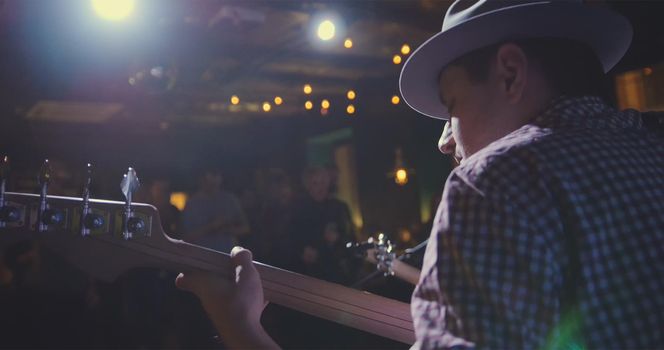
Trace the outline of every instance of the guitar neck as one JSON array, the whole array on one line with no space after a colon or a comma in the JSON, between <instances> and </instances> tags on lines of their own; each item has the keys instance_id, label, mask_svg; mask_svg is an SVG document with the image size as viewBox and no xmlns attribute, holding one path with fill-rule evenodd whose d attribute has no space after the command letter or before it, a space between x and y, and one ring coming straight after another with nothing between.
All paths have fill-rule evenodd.
<instances>
[{"instance_id":1,"label":"guitar neck","mask_svg":"<svg viewBox=\"0 0 664 350\"><path fill-rule=\"evenodd\" d=\"M153 206L142 204L134 204L135 216L144 219L147 228L143 234L135 234L130 240L122 237L122 216L124 212L123 203L98 200L89 201L96 213L105 218L105 225L85 237L80 234L81 223L80 198L48 196L49 208L59 208L65 220L59 226L50 226L41 232L37 229L39 206L35 204L39 196L30 194L6 193L6 202L21 211L21 220L0 229L0 246L4 241L30 238L37 239L81 269L102 280L112 280L124 271L136 267L158 267L176 272L196 270L208 271L229 279L233 278L230 258L228 254L173 239L164 234L159 224L159 214ZM305 313L408 344L414 342L414 334L410 308L408 304L295 273L260 263L255 263L263 283L265 297L268 301Z\"/></svg>"}]
</instances>

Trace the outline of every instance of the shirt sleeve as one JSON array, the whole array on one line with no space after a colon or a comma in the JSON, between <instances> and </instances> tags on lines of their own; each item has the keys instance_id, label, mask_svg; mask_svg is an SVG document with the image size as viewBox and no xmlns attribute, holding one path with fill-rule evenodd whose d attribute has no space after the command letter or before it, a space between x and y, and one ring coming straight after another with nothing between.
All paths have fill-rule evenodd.
<instances>
[{"instance_id":1,"label":"shirt sleeve","mask_svg":"<svg viewBox=\"0 0 664 350\"><path fill-rule=\"evenodd\" d=\"M560 221L546 191L534 181L527 178L496 178L489 189L480 187L453 172L448 181L435 221L425 258L421 280L413 296L413 310L418 341L414 348L540 348L558 319L560 304L558 293L562 283L560 264L556 256L558 242L551 238L560 236Z\"/></svg>"}]
</instances>

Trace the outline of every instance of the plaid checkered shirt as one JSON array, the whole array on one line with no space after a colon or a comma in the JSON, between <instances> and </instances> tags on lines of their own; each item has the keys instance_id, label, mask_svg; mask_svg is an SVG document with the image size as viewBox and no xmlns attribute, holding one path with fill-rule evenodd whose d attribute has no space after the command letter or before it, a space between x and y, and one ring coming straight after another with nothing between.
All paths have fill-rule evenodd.
<instances>
[{"instance_id":1,"label":"plaid checkered shirt","mask_svg":"<svg viewBox=\"0 0 664 350\"><path fill-rule=\"evenodd\" d=\"M612 348L649 349L664 347L664 143L644 129L638 111L618 112L594 97L572 98L561 97L554 100L546 111L529 123L464 160L448 177L427 249L421 278L411 300L417 340L413 348L461 348L520 349L575 348L608 349Z\"/></svg>"}]
</instances>

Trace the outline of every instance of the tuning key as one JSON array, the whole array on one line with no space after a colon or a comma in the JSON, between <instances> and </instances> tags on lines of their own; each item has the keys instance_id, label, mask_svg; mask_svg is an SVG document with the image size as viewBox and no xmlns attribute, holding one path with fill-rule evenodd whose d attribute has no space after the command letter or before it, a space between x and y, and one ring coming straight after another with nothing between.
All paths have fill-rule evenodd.
<instances>
[{"instance_id":1,"label":"tuning key","mask_svg":"<svg viewBox=\"0 0 664 350\"><path fill-rule=\"evenodd\" d=\"M39 206L37 228L39 232L47 231L49 226L56 226L61 224L64 222L65 216L63 212L49 207L47 200L48 196L47 194L52 175L52 171L48 159L46 159L42 165L38 178L38 180L40 187L40 202Z\"/></svg>"},{"instance_id":2,"label":"tuning key","mask_svg":"<svg viewBox=\"0 0 664 350\"><path fill-rule=\"evenodd\" d=\"M5 196L6 182L9 175L9 160L8 156L4 156L0 161L0 228L5 227L7 223L15 222L20 220L20 213L19 209L9 205L5 201Z\"/></svg>"},{"instance_id":3,"label":"tuning key","mask_svg":"<svg viewBox=\"0 0 664 350\"><path fill-rule=\"evenodd\" d=\"M146 227L145 222L142 218L136 217L133 209L132 208L132 204L133 194L137 191L140 186L140 183L135 170L131 167L129 167L127 173L125 174L121 183L121 190L125 197L125 208L123 216L123 236L125 240L131 239L135 233L145 232L144 231Z\"/></svg>"},{"instance_id":4,"label":"tuning key","mask_svg":"<svg viewBox=\"0 0 664 350\"><path fill-rule=\"evenodd\" d=\"M101 228L105 223L104 216L93 213L90 207L89 203L91 192L90 188L92 183L93 167L91 163L87 163L86 170L86 179L84 185L82 202L81 223L81 235L86 236L90 235L90 231Z\"/></svg>"}]
</instances>

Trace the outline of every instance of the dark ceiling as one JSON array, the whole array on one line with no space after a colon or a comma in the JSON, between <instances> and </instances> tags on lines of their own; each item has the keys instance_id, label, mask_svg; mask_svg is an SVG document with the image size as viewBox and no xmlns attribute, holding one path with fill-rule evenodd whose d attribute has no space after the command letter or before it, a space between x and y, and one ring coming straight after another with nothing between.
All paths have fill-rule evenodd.
<instances>
[{"instance_id":1,"label":"dark ceiling","mask_svg":"<svg viewBox=\"0 0 664 350\"><path fill-rule=\"evenodd\" d=\"M394 147L404 145L407 158L423 151L433 152L441 123L422 118L402 104L393 107L388 100L398 92L397 83L401 66L391 62L405 42L414 48L440 28L442 17L451 1L427 0L284 1L140 0L130 21L107 23L95 15L88 0L0 0L0 152L38 164L36 159L55 155L76 164L92 159L117 164L169 164L169 158L228 157L225 161L238 162L253 159L254 165L269 162L302 162L304 139L328 131L350 126L367 146L384 142L386 163L393 157ZM635 27L635 39L628 53L614 73L664 61L664 28L661 24L664 2L650 1L595 2L599 6L608 6L626 15ZM337 40L325 43L314 37L314 27L323 14L333 14L339 18ZM357 91L355 116L346 116L346 90ZM285 102L268 113L261 111L261 103L281 96ZM331 102L328 116L321 116L320 102L325 98ZM306 96L301 89L306 82L313 86L312 96ZM231 95L238 95L242 101L237 107L230 104ZM307 98L316 104L312 111L303 109ZM343 48L343 38L353 39L352 49ZM185 173L189 163L180 166Z\"/></svg>"}]
</instances>

